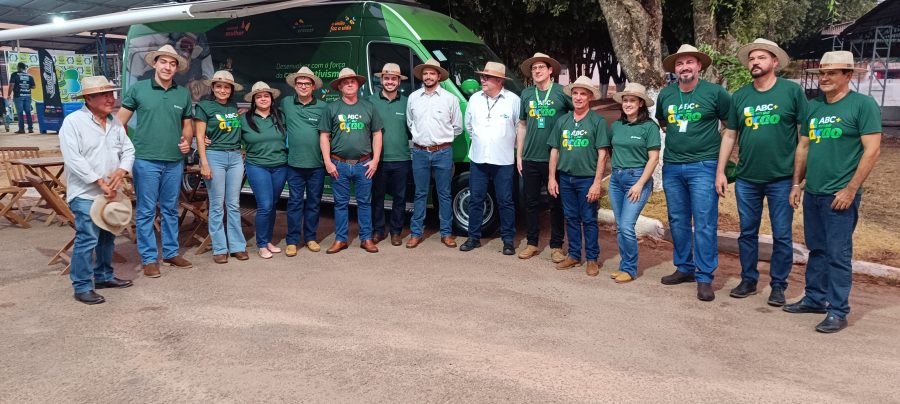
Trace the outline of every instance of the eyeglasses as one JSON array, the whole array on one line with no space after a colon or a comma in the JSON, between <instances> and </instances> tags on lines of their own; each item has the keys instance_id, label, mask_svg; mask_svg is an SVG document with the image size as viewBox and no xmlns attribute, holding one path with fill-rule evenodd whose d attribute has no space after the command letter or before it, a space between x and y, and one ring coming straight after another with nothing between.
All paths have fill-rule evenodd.
<instances>
[{"instance_id":1,"label":"eyeglasses","mask_svg":"<svg viewBox=\"0 0 900 404\"><path fill-rule=\"evenodd\" d=\"M548 68L548 67L542 64L540 65L532 65L530 70L533 71L538 71L547 70Z\"/></svg>"},{"instance_id":2,"label":"eyeglasses","mask_svg":"<svg viewBox=\"0 0 900 404\"><path fill-rule=\"evenodd\" d=\"M478 77L479 81L489 81L492 77L485 75L479 75Z\"/></svg>"},{"instance_id":3,"label":"eyeglasses","mask_svg":"<svg viewBox=\"0 0 900 404\"><path fill-rule=\"evenodd\" d=\"M295 86L300 87L308 87L313 86L313 83L311 82L299 82L295 83Z\"/></svg>"}]
</instances>

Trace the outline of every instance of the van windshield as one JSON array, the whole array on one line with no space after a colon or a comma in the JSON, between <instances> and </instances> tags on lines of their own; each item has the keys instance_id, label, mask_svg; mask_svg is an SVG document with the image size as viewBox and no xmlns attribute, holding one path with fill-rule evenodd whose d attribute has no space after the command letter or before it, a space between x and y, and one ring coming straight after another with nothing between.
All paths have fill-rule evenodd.
<instances>
[{"instance_id":1,"label":"van windshield","mask_svg":"<svg viewBox=\"0 0 900 404\"><path fill-rule=\"evenodd\" d=\"M484 44L450 41L423 40L422 43L450 74L450 78L462 91L462 82L471 79L480 87L475 71L482 71L487 61L500 61L499 57ZM513 79L505 81L505 88L519 95L524 88L518 70L514 67L507 66L507 71L506 75Z\"/></svg>"}]
</instances>

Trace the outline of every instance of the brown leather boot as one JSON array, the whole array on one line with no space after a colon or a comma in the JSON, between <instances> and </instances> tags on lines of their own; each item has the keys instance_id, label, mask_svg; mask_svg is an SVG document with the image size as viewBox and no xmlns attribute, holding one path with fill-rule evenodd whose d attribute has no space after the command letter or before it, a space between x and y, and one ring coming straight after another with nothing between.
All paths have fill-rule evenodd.
<instances>
[{"instance_id":1,"label":"brown leather boot","mask_svg":"<svg viewBox=\"0 0 900 404\"><path fill-rule=\"evenodd\" d=\"M361 242L360 247L361 248L370 253L376 253L379 251L374 241L372 240L365 240Z\"/></svg>"},{"instance_id":2,"label":"brown leather boot","mask_svg":"<svg viewBox=\"0 0 900 404\"><path fill-rule=\"evenodd\" d=\"M236 252L231 254L231 256L241 261L244 261L249 259L249 255L244 251L245 252Z\"/></svg>"},{"instance_id":3,"label":"brown leather boot","mask_svg":"<svg viewBox=\"0 0 900 404\"><path fill-rule=\"evenodd\" d=\"M143 265L144 276L153 278L157 278L161 276L158 263L151 263L149 264Z\"/></svg>"},{"instance_id":4,"label":"brown leather boot","mask_svg":"<svg viewBox=\"0 0 900 404\"><path fill-rule=\"evenodd\" d=\"M581 261L580 260L576 260L568 256L564 259L564 260L556 265L556 269L561 270L563 270L581 265Z\"/></svg>"},{"instance_id":5,"label":"brown leather boot","mask_svg":"<svg viewBox=\"0 0 900 404\"><path fill-rule=\"evenodd\" d=\"M338 241L337 240L326 250L326 254L332 254L337 253L347 248L348 248L348 244L346 242Z\"/></svg>"},{"instance_id":6,"label":"brown leather boot","mask_svg":"<svg viewBox=\"0 0 900 404\"><path fill-rule=\"evenodd\" d=\"M228 258L227 254L216 254L218 255L213 255L213 261L218 264L224 264L228 262Z\"/></svg>"},{"instance_id":7,"label":"brown leather boot","mask_svg":"<svg viewBox=\"0 0 900 404\"><path fill-rule=\"evenodd\" d=\"M454 236L444 236L446 237L441 237L441 242L447 247L452 248L456 248L457 246L456 240Z\"/></svg>"},{"instance_id":8,"label":"brown leather boot","mask_svg":"<svg viewBox=\"0 0 900 404\"><path fill-rule=\"evenodd\" d=\"M599 267L597 262L595 261L588 261L586 267L586 274L589 276L597 276L599 273Z\"/></svg>"},{"instance_id":9,"label":"brown leather boot","mask_svg":"<svg viewBox=\"0 0 900 404\"><path fill-rule=\"evenodd\" d=\"M422 242L422 238L418 237L410 237L406 244L406 248L414 248L418 246Z\"/></svg>"},{"instance_id":10,"label":"brown leather boot","mask_svg":"<svg viewBox=\"0 0 900 404\"><path fill-rule=\"evenodd\" d=\"M402 236L399 234L392 234L391 237L391 244L394 246L400 246L402 243Z\"/></svg>"},{"instance_id":11,"label":"brown leather boot","mask_svg":"<svg viewBox=\"0 0 900 404\"><path fill-rule=\"evenodd\" d=\"M162 263L182 269L192 268L192 263L186 259L179 255L168 259L164 259Z\"/></svg>"}]
</instances>

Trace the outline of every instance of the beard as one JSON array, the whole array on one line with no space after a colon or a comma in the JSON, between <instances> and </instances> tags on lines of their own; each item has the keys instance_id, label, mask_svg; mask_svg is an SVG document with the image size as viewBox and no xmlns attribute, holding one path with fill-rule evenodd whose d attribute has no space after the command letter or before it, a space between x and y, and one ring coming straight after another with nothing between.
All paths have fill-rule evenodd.
<instances>
[{"instance_id":1,"label":"beard","mask_svg":"<svg viewBox=\"0 0 900 404\"><path fill-rule=\"evenodd\" d=\"M751 70L751 74L752 78L758 78L767 75L771 70L772 69L765 70L767 69L762 69L761 67L757 67Z\"/></svg>"},{"instance_id":2,"label":"beard","mask_svg":"<svg viewBox=\"0 0 900 404\"><path fill-rule=\"evenodd\" d=\"M686 77L684 73L680 73L678 76L678 81L682 84L687 84L691 82L696 79L697 76L695 72L691 71Z\"/></svg>"}]
</instances>

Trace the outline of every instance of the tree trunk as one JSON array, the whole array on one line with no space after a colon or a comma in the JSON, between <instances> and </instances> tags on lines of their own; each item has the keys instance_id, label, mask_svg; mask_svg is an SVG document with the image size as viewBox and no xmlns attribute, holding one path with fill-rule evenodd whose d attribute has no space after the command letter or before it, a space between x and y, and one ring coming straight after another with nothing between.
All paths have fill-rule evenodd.
<instances>
[{"instance_id":1,"label":"tree trunk","mask_svg":"<svg viewBox=\"0 0 900 404\"><path fill-rule=\"evenodd\" d=\"M694 38L695 46L702 44L708 45L715 49L718 49L717 36L717 28L710 0L692 0L693 12Z\"/></svg>"}]
</instances>

